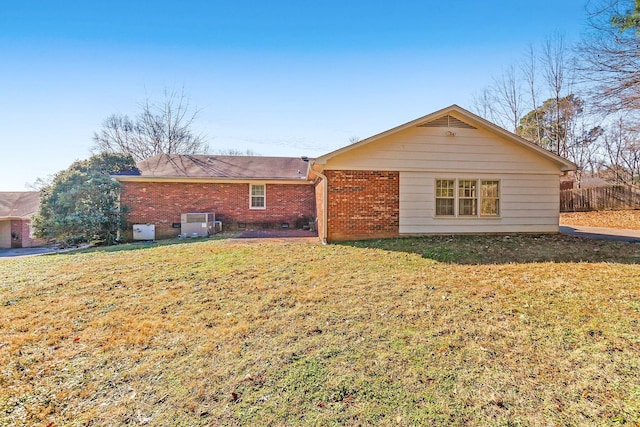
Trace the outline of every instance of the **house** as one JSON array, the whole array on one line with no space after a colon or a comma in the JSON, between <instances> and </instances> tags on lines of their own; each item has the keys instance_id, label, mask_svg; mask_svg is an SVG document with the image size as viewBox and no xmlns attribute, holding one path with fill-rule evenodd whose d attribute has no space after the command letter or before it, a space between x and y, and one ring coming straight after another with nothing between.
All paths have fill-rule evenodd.
<instances>
[{"instance_id":1,"label":"house","mask_svg":"<svg viewBox=\"0 0 640 427\"><path fill-rule=\"evenodd\" d=\"M180 233L181 213L214 213L216 221L221 221L225 230L260 228L300 227L314 221L316 213L314 186L308 175L309 162L307 158L202 155L174 155L160 154L138 163L139 173L113 176L121 183L120 203L128 210L127 220L129 224L125 239L131 239L131 224L155 224L155 237L159 239L177 237Z\"/></svg>"},{"instance_id":2,"label":"house","mask_svg":"<svg viewBox=\"0 0 640 427\"><path fill-rule=\"evenodd\" d=\"M446 108L316 158L159 155L139 163L140 174L113 176L122 183L121 204L127 207L129 224L155 224L157 238L176 237L180 231L181 214L192 212L213 212L226 229L293 227L315 220L320 239L330 242L351 239L381 238L425 234L492 233L555 233L559 231L559 176L576 169L576 165L455 105Z\"/></svg>"},{"instance_id":3,"label":"house","mask_svg":"<svg viewBox=\"0 0 640 427\"><path fill-rule=\"evenodd\" d=\"M456 105L448 107L319 157L311 161L310 174L316 181L318 228L321 239L329 242L350 239L379 238L426 234L493 233L555 233L559 231L559 179L562 174L576 169L576 165L475 115Z\"/></svg>"},{"instance_id":4,"label":"house","mask_svg":"<svg viewBox=\"0 0 640 427\"><path fill-rule=\"evenodd\" d=\"M566 175L561 177L560 182L560 190L572 190L580 188L608 187L614 184L600 177L596 176L582 176L578 177L577 174L578 173L570 172Z\"/></svg>"},{"instance_id":5,"label":"house","mask_svg":"<svg viewBox=\"0 0 640 427\"><path fill-rule=\"evenodd\" d=\"M37 212L40 202L40 196L39 192L0 192L0 248L17 248L34 246L43 243L41 240L33 238L31 230L31 217Z\"/></svg>"}]
</instances>

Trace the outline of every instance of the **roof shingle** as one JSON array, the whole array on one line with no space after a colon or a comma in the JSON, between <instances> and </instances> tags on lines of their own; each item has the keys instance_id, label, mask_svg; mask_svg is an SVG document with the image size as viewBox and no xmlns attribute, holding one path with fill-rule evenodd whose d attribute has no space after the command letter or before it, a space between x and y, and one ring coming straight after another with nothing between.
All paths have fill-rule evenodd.
<instances>
[{"instance_id":1,"label":"roof shingle","mask_svg":"<svg viewBox=\"0 0 640 427\"><path fill-rule=\"evenodd\" d=\"M249 179L303 180L307 178L308 161L302 158L282 157L236 156L200 155L186 155L160 154L137 163L141 177L170 178L208 178Z\"/></svg>"},{"instance_id":2,"label":"roof shingle","mask_svg":"<svg viewBox=\"0 0 640 427\"><path fill-rule=\"evenodd\" d=\"M0 192L0 218L29 218L37 212L40 202L40 193L36 191L29 192Z\"/></svg>"}]
</instances>

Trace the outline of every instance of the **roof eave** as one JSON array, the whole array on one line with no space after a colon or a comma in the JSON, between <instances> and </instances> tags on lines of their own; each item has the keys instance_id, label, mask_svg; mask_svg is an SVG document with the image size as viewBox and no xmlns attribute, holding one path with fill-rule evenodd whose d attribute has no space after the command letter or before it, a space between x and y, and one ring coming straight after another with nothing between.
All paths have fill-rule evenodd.
<instances>
[{"instance_id":1,"label":"roof eave","mask_svg":"<svg viewBox=\"0 0 640 427\"><path fill-rule=\"evenodd\" d=\"M120 182L188 182L211 183L236 183L259 182L290 184L304 184L309 182L306 177L294 179L292 178L279 178L267 177L245 178L208 177L186 177L164 176L132 176L116 175L111 177Z\"/></svg>"}]
</instances>

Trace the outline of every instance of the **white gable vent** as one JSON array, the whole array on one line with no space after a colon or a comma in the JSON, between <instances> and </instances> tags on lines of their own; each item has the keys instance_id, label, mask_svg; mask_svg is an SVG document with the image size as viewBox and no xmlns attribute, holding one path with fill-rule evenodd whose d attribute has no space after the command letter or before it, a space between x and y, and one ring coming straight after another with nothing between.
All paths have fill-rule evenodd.
<instances>
[{"instance_id":1,"label":"white gable vent","mask_svg":"<svg viewBox=\"0 0 640 427\"><path fill-rule=\"evenodd\" d=\"M456 128L475 129L477 128L464 122L450 115L444 116L429 122L419 125L419 127L435 127Z\"/></svg>"}]
</instances>

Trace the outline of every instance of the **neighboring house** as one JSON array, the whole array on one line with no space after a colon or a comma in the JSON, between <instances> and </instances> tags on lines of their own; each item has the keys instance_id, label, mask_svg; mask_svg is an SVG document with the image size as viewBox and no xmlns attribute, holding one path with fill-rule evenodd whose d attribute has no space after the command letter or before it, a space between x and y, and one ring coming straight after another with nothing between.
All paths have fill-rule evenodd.
<instances>
[{"instance_id":1,"label":"neighboring house","mask_svg":"<svg viewBox=\"0 0 640 427\"><path fill-rule=\"evenodd\" d=\"M139 174L112 176L122 184L120 203L128 209L128 233L124 237L130 240L131 224L154 224L156 239L177 237L180 232L181 213L214 213L216 220L221 221L225 230L233 229L299 227L315 220L316 208L313 182L308 179L308 158L200 155L163 155L152 157L137 164Z\"/></svg>"},{"instance_id":2,"label":"neighboring house","mask_svg":"<svg viewBox=\"0 0 640 427\"><path fill-rule=\"evenodd\" d=\"M40 203L40 196L39 192L0 192L0 248L14 248L29 247L44 243L43 241L32 237L31 226L31 217L36 214Z\"/></svg>"},{"instance_id":3,"label":"neighboring house","mask_svg":"<svg viewBox=\"0 0 640 427\"><path fill-rule=\"evenodd\" d=\"M611 183L604 179L599 177L583 177L580 182L580 188L604 187L608 187L612 185Z\"/></svg>"},{"instance_id":4,"label":"neighboring house","mask_svg":"<svg viewBox=\"0 0 640 427\"><path fill-rule=\"evenodd\" d=\"M613 184L604 179L596 176L583 176L578 180L575 173L569 172L566 176L562 176L560 180L560 190L571 190L581 188L603 187L607 187Z\"/></svg>"},{"instance_id":5,"label":"neighboring house","mask_svg":"<svg viewBox=\"0 0 640 427\"><path fill-rule=\"evenodd\" d=\"M311 174L315 177L320 238L330 241L426 234L491 233L554 233L559 231L559 179L562 174L576 169L576 165L485 120L454 105L319 157L311 162Z\"/></svg>"},{"instance_id":6,"label":"neighboring house","mask_svg":"<svg viewBox=\"0 0 640 427\"><path fill-rule=\"evenodd\" d=\"M559 206L560 176L576 169L576 165L457 106L454 105L314 159L272 157L159 155L139 163L140 174L113 176L122 183L121 204L129 209L128 219L130 232L132 224L154 224L157 238L176 237L180 231L181 213L214 213L225 229L299 227L315 219L322 241L393 237L407 235L477 233L554 233L559 231Z\"/></svg>"}]
</instances>

